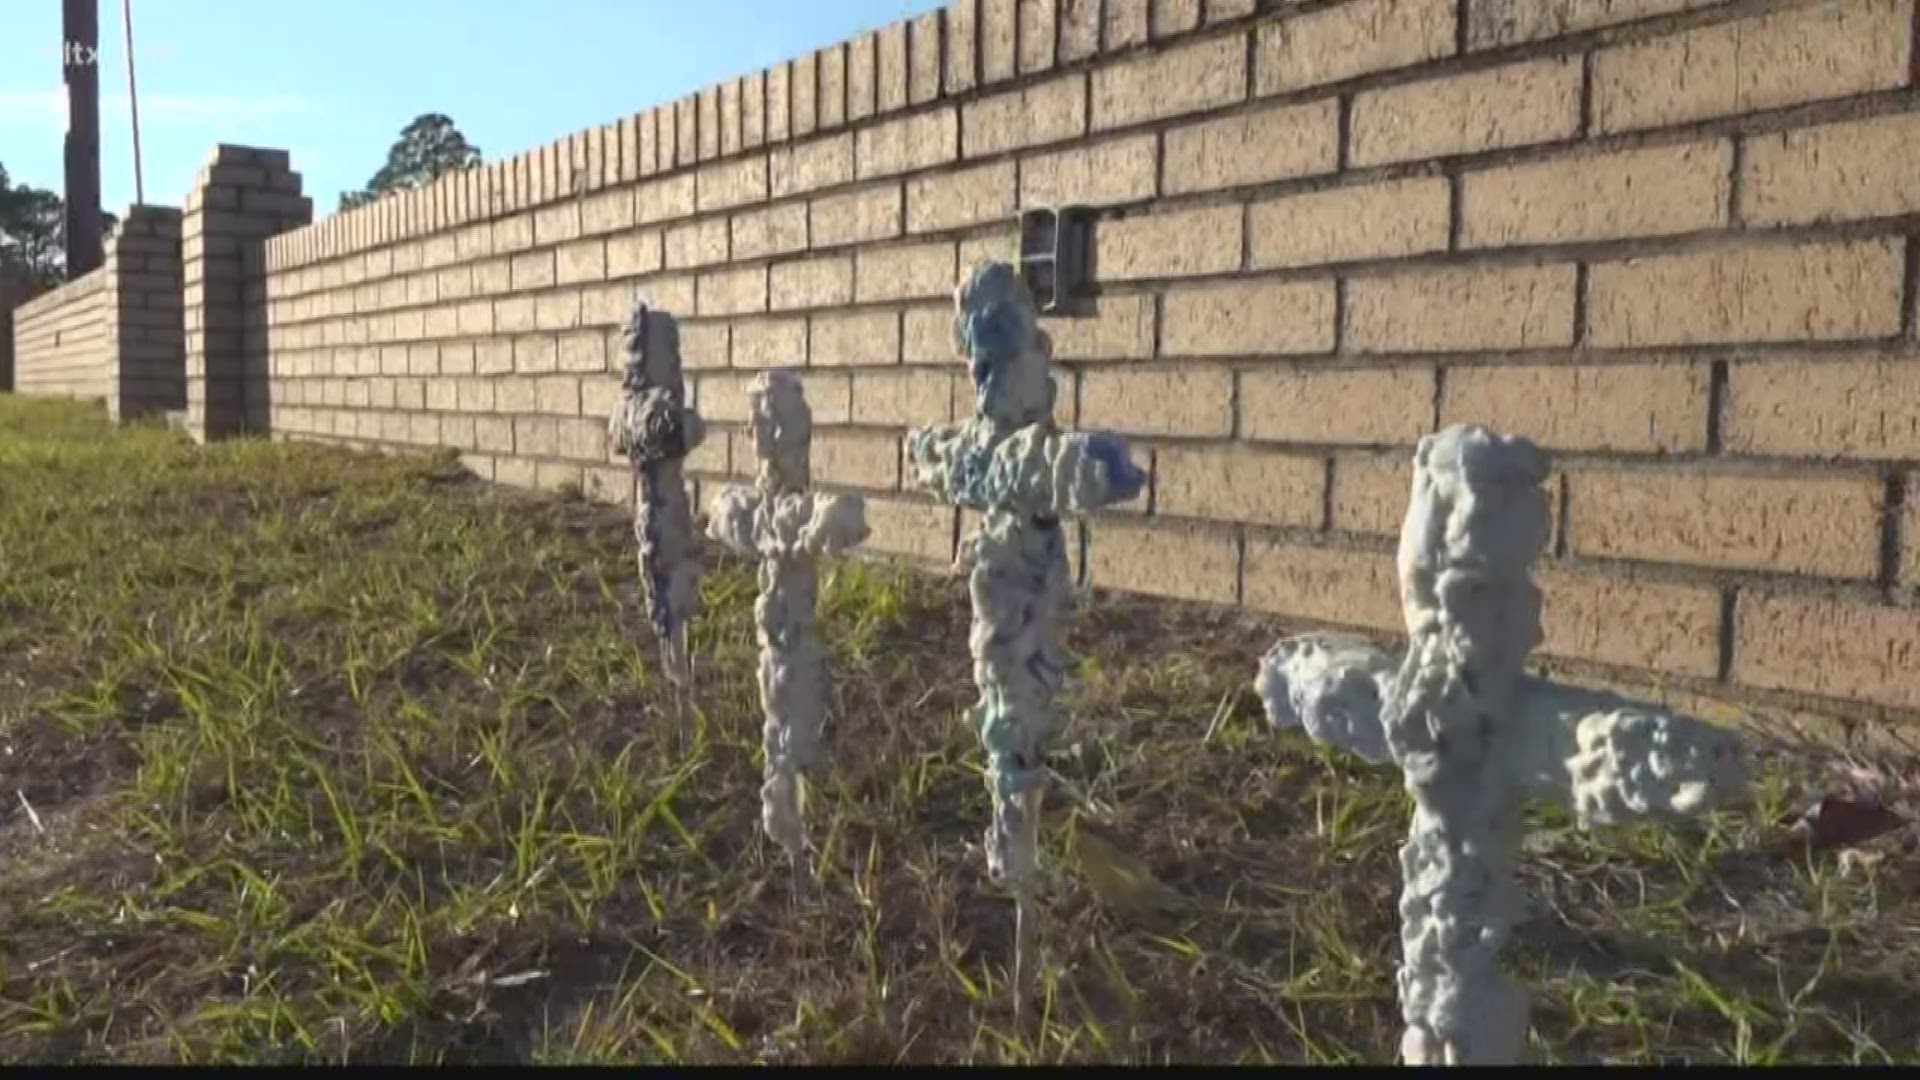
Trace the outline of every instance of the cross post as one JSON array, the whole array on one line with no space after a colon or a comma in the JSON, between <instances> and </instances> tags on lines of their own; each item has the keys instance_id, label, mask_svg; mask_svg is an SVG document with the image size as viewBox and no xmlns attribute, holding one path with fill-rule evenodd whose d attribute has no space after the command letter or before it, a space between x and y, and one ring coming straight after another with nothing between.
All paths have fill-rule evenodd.
<instances>
[{"instance_id":1,"label":"cross post","mask_svg":"<svg viewBox=\"0 0 1920 1080\"><path fill-rule=\"evenodd\" d=\"M918 429L909 434L908 454L917 482L947 502L983 512L980 528L963 541L956 566L968 571L973 614L969 641L980 695L969 719L986 752L994 818L984 840L991 878L1009 884L1016 895L1016 942L1013 986L1016 1015L1023 1011L1033 921L1033 893L1046 752L1060 724L1053 700L1065 680L1066 660L1059 638L1059 619L1071 596L1061 519L1134 498L1145 484L1145 474L1131 463L1124 439L1107 433L1060 432L1052 418L1055 390L1049 371L1051 343L1039 328L1032 298L1013 267L1003 262L983 262L956 289L955 349L968 360L976 407L967 421Z\"/></svg>"},{"instance_id":2,"label":"cross post","mask_svg":"<svg viewBox=\"0 0 1920 1080\"><path fill-rule=\"evenodd\" d=\"M1546 460L1531 442L1458 424L1421 440L1398 552L1398 575L1411 647L1400 657L1351 635L1315 634L1280 641L1262 660L1257 687L1275 727L1302 726L1311 738L1400 768L1415 805L1401 860L1404 882L1400 902L1403 953L1397 981L1405 1029L1400 1052L1406 1064L1512 1064L1521 1060L1528 1025L1527 993L1496 966L1523 899L1513 879L1525 797L1548 798L1570 809L1582 827L1650 817L1699 814L1744 789L1746 773L1732 734L1704 722L1656 711L1615 694L1557 685L1525 674L1526 655L1540 642L1540 594L1530 570L1547 537Z\"/></svg>"},{"instance_id":3,"label":"cross post","mask_svg":"<svg viewBox=\"0 0 1920 1080\"><path fill-rule=\"evenodd\" d=\"M636 304L624 333L627 359L622 385L623 395L609 419L608 435L615 452L629 457L635 490L635 528L640 573L650 622L660 644L663 672L674 685L684 687L692 677L687 641L687 623L699 615L697 541L683 478L683 458L703 441L704 427L696 411L686 406L676 320L669 314L649 310L644 301Z\"/></svg>"},{"instance_id":4,"label":"cross post","mask_svg":"<svg viewBox=\"0 0 1920 1080\"><path fill-rule=\"evenodd\" d=\"M849 550L868 536L862 497L808 492L811 419L799 377L788 370L762 372L749 389L749 423L759 464L755 487L727 486L713 499L707 534L743 555L758 558L759 593L755 609L760 650L758 676L764 716L763 829L787 854L799 894L806 878L806 840L803 822L804 771L817 763L828 695L825 651L816 624L817 556Z\"/></svg>"}]
</instances>

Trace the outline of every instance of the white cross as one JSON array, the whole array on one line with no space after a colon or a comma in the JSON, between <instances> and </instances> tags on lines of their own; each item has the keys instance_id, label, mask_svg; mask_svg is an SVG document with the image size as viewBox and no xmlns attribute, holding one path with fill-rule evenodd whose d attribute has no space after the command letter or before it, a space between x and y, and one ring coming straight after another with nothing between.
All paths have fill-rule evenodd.
<instances>
[{"instance_id":1,"label":"white cross","mask_svg":"<svg viewBox=\"0 0 1920 1080\"><path fill-rule=\"evenodd\" d=\"M1060 722L1052 701L1064 681L1066 659L1059 640L1059 616L1071 599L1061 519L1135 497L1146 478L1129 460L1125 440L1109 434L1062 432L1052 422L1054 386L1049 373L1050 349L1026 287L1009 264L988 261L976 267L956 291L955 342L969 363L976 394L975 413L969 421L914 430L907 449L918 482L949 503L983 511L982 525L963 543L958 564L969 570L973 617L970 640L980 698L969 717L986 751L995 816L985 843L992 879L1010 882L1017 898L1014 1003L1018 1014L1024 1003L1039 817L1045 778L1044 756Z\"/></svg>"},{"instance_id":2,"label":"white cross","mask_svg":"<svg viewBox=\"0 0 1920 1080\"><path fill-rule=\"evenodd\" d=\"M798 886L805 873L805 834L802 815L803 771L817 762L827 699L827 675L822 642L816 626L816 556L848 550L868 536L862 497L808 492L811 421L799 377L788 371L762 372L749 390L750 426L759 463L756 487L728 486L714 498L707 534L741 554L759 557L760 594L755 608L760 649L759 680L764 716L765 782L763 788L763 829L787 852Z\"/></svg>"},{"instance_id":3,"label":"white cross","mask_svg":"<svg viewBox=\"0 0 1920 1080\"><path fill-rule=\"evenodd\" d=\"M1524 674L1527 653L1540 642L1540 595L1529 571L1546 538L1545 459L1529 441L1456 425L1421 440L1397 559L1410 645L1403 659L1350 635L1319 634L1280 641L1263 659L1257 688L1276 727L1302 726L1313 739L1400 767L1416 804L1401 859L1404 882L1400 903L1403 954L1397 982L1405 1028L1400 1053L1407 1064L1504 1064L1520 1060L1528 1026L1527 993L1498 969L1496 961L1523 899L1513 877L1526 796L1554 799L1571 810L1583 827L1651 816L1699 814L1745 786L1745 771L1732 735L1703 722L1653 711L1615 694L1561 686Z\"/></svg>"},{"instance_id":4,"label":"white cross","mask_svg":"<svg viewBox=\"0 0 1920 1080\"><path fill-rule=\"evenodd\" d=\"M666 313L650 312L642 301L636 305L625 332L627 358L621 399L609 419L608 435L615 452L627 455L632 465L635 489L635 534L639 548L639 567L649 618L660 644L663 670L670 682L683 687L692 676L686 625L700 613L696 538L683 478L683 458L703 441L704 426L696 412L686 406L676 321Z\"/></svg>"}]
</instances>

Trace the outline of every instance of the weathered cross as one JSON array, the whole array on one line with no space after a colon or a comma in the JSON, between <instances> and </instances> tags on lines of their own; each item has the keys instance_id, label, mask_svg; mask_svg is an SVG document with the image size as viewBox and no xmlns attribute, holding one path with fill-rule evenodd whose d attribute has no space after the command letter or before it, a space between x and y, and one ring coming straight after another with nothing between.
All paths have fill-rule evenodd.
<instances>
[{"instance_id":1,"label":"weathered cross","mask_svg":"<svg viewBox=\"0 0 1920 1080\"><path fill-rule=\"evenodd\" d=\"M808 492L811 419L798 376L786 370L761 373L749 391L750 427L759 464L755 487L728 486L713 500L707 533L742 554L759 557L760 592L755 608L760 651L758 676L764 715L763 829L787 852L799 890L806 874L802 771L817 763L827 698L827 675L822 641L816 626L816 556L849 549L867 537L861 496Z\"/></svg>"},{"instance_id":2,"label":"weathered cross","mask_svg":"<svg viewBox=\"0 0 1920 1080\"><path fill-rule=\"evenodd\" d=\"M683 458L703 440L704 428L698 414L686 406L676 323L672 315L649 311L644 302L638 302L625 330L626 363L622 397L609 419L609 438L615 451L629 457L635 483L635 533L639 549L639 567L651 624L660 643L663 671L671 682L684 686L692 676L686 626L700 611L696 538L682 473Z\"/></svg>"},{"instance_id":3,"label":"weathered cross","mask_svg":"<svg viewBox=\"0 0 1920 1080\"><path fill-rule=\"evenodd\" d=\"M994 815L985 843L991 877L1009 883L1016 896L1016 943L1013 987L1016 1012L1022 1011L1030 941L1038 825L1045 778L1044 754L1059 727L1053 699L1065 680L1065 661L1057 621L1071 596L1061 519L1135 497L1146 478L1129 460L1125 440L1109 434L1060 432L1052 421L1055 388L1049 373L1050 349L1027 289L1010 265L992 261L976 266L956 292L955 346L969 361L976 402L971 420L914 430L907 448L918 482L947 501L984 512L981 526L963 542L957 565L969 569L973 614L970 642L980 696L969 717L987 753Z\"/></svg>"},{"instance_id":4,"label":"weathered cross","mask_svg":"<svg viewBox=\"0 0 1920 1080\"><path fill-rule=\"evenodd\" d=\"M1649 710L1614 694L1557 685L1525 674L1526 654L1540 642L1540 594L1529 572L1546 539L1545 459L1530 441L1458 425L1421 439L1397 559L1410 646L1403 660L1352 636L1321 634L1281 641L1263 659L1257 688L1276 727L1303 726L1312 738L1400 768L1416 805L1402 853L1402 956L1398 985L1405 1030L1400 1051L1407 1064L1497 1064L1518 1062L1525 1045L1529 1011L1525 991L1501 972L1496 961L1523 899L1512 877L1522 828L1521 803L1529 796L1557 799L1585 826L1650 816L1697 814L1745 786L1745 772L1732 736L1706 723Z\"/></svg>"}]
</instances>

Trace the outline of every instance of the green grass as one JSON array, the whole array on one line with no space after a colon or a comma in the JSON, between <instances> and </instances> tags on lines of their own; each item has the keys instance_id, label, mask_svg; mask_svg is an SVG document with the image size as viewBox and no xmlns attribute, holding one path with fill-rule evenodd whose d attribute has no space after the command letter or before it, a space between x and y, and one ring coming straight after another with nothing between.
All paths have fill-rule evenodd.
<instances>
[{"instance_id":1,"label":"green grass","mask_svg":"<svg viewBox=\"0 0 1920 1080\"><path fill-rule=\"evenodd\" d=\"M759 733L749 567L710 551L695 693L681 701L656 678L623 511L473 482L447 458L386 457L248 440L200 449L157 427L111 428L89 409L0 398L0 1061L165 1062L713 1062L1384 1061L1395 1054L1396 856L1406 812L1396 775L1266 730L1250 688L1255 660L1281 628L1230 614L1100 596L1083 605L1069 643L1080 658L1045 836L1050 879L1035 1023L1016 1028L1006 1000L1012 907L986 880L977 841L988 814L979 754L961 713L972 697L962 584L872 563L834 563L822 591L835 680L829 767L809 796L817 860L811 900L795 901L778 850L758 833ZM1801 796L1801 763L1770 761L1754 807L1681 829L1623 828L1583 837L1543 811L1523 871L1540 911L1518 930L1514 965L1536 988L1536 1052L1554 1061L1915 1061L1920 909L1910 865L1843 875L1831 856L1779 849L1777 817Z\"/></svg>"}]
</instances>

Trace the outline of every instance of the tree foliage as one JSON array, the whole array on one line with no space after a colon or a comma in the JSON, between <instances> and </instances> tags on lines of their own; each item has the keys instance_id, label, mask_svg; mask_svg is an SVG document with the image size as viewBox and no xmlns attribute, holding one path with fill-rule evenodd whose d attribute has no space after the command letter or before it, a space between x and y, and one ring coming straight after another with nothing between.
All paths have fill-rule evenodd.
<instances>
[{"instance_id":1,"label":"tree foliage","mask_svg":"<svg viewBox=\"0 0 1920 1080\"><path fill-rule=\"evenodd\" d=\"M373 176L363 190L342 192L339 209L345 210L374 201L381 193L419 188L447 173L477 166L481 161L481 151L469 143L450 118L442 114L428 113L417 117L403 128L398 139L390 149L385 163Z\"/></svg>"},{"instance_id":2,"label":"tree foliage","mask_svg":"<svg viewBox=\"0 0 1920 1080\"><path fill-rule=\"evenodd\" d=\"M64 203L60 195L52 190L12 183L4 165L0 165L0 264L15 275L42 286L56 285L65 279ZM102 211L102 236L113 228L116 216Z\"/></svg>"}]
</instances>

